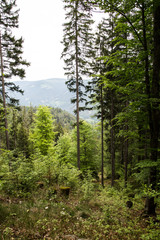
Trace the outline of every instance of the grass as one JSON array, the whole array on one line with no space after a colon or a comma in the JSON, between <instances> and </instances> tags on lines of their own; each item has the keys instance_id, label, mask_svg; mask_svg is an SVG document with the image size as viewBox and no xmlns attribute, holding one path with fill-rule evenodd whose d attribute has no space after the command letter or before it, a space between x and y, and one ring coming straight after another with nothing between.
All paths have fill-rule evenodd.
<instances>
[{"instance_id":1,"label":"grass","mask_svg":"<svg viewBox=\"0 0 160 240\"><path fill-rule=\"evenodd\" d=\"M48 240L55 239L75 239L108 240L144 240L160 240L160 223L151 218L144 219L141 215L144 205L143 200L137 195L133 200L133 207L129 209L126 205L127 197L123 192L111 189L94 189L94 193L91 197L87 196L85 199L81 191L71 191L69 197L62 196L59 192L51 191L51 189L44 188L39 190L31 195L28 199L10 197L3 195L0 196L0 239L4 240L17 239L23 240L36 239ZM160 220L160 214L156 217Z\"/></svg>"}]
</instances>

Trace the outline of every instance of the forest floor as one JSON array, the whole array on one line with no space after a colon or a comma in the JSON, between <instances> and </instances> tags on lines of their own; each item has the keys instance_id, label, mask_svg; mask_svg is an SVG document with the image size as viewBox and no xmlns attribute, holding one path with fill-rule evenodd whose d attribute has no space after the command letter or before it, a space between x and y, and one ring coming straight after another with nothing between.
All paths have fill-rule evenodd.
<instances>
[{"instance_id":1,"label":"forest floor","mask_svg":"<svg viewBox=\"0 0 160 240\"><path fill-rule=\"evenodd\" d=\"M89 195L85 194L81 195L80 191L71 190L68 197L64 196L58 192L55 192L54 187L42 188L24 198L16 197L9 197L1 193L0 196L0 239L5 240L10 240L14 239L25 240L35 239L50 240L52 239L57 240L63 239L70 240L112 240L159 240L160 238L160 209L157 208L157 218L148 217L143 214L144 204L144 199L143 199L137 195L132 198L119 191L108 189L100 190L98 189L93 191ZM131 201L134 205L130 208L126 206L127 201Z\"/></svg>"}]
</instances>

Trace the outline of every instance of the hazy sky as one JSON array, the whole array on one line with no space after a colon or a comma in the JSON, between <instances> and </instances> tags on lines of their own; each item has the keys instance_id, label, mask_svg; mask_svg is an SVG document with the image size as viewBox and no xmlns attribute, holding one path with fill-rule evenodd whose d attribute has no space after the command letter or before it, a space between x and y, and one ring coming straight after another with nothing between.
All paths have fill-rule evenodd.
<instances>
[{"instance_id":1,"label":"hazy sky","mask_svg":"<svg viewBox=\"0 0 160 240\"><path fill-rule=\"evenodd\" d=\"M60 59L63 48L63 44L61 43L63 36L63 27L62 25L65 21L65 12L63 8L63 1L61 0L17 0L17 6L20 10L19 15L19 27L15 33L19 37L23 36L24 42L23 48L24 52L24 59L31 63L31 66L26 69L26 80L40 80L50 78L64 78L64 72L63 68L64 64L63 59ZM95 19L98 19L98 22L101 14L96 14Z\"/></svg>"},{"instance_id":2,"label":"hazy sky","mask_svg":"<svg viewBox=\"0 0 160 240\"><path fill-rule=\"evenodd\" d=\"M63 45L59 42L62 40L63 33L63 29L62 25L64 22L65 13L63 8L63 4L62 0L17 0L17 5L20 10L19 19L19 29L15 31L18 36L22 36L24 40L24 58L31 63L31 66L26 69L26 80L38 80L50 78L59 78L64 77L63 64L63 59L60 60L61 53L63 49Z\"/></svg>"}]
</instances>

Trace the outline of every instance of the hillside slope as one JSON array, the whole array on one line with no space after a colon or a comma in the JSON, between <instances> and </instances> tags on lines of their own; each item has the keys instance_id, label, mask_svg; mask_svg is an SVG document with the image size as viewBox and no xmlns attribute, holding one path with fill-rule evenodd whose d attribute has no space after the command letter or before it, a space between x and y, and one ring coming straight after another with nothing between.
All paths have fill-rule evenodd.
<instances>
[{"instance_id":1,"label":"hillside slope","mask_svg":"<svg viewBox=\"0 0 160 240\"><path fill-rule=\"evenodd\" d=\"M30 105L34 106L45 105L50 106L55 108L57 107L67 111L68 112L73 114L74 108L75 110L75 105L71 103L71 99L74 95L70 92L69 91L65 83L65 79L58 78L52 78L54 79L50 79L35 81L15 81L15 84L20 86L21 89L24 90L24 94L22 95L18 93L14 93L14 95L13 96L20 100L20 105L25 106L30 106ZM90 119L93 114L92 111L86 111L81 113L80 114L81 118L88 119Z\"/></svg>"}]
</instances>

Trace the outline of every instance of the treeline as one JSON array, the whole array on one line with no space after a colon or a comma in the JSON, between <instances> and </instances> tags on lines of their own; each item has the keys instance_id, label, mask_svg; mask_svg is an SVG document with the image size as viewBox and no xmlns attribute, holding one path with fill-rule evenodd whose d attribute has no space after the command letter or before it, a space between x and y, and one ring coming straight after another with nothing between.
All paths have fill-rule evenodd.
<instances>
[{"instance_id":1,"label":"treeline","mask_svg":"<svg viewBox=\"0 0 160 240\"><path fill-rule=\"evenodd\" d=\"M31 128L35 118L35 114L37 110L38 107L34 107L30 106L32 107L19 107L18 109L11 107L8 110L7 118L8 126L7 133L8 131L9 141L9 149L7 150L13 150L18 148L19 150L23 151L23 145L25 149L26 148L29 137L30 128ZM58 136L62 133L69 131L72 129L75 123L75 117L71 114L59 108L50 108L51 114L53 115L54 123L54 127L56 134L56 139L58 139ZM1 108L1 126L0 145L1 149L6 149L6 140L4 116L3 110Z\"/></svg>"},{"instance_id":2,"label":"treeline","mask_svg":"<svg viewBox=\"0 0 160 240\"><path fill-rule=\"evenodd\" d=\"M47 185L62 184L69 186L76 185L77 177L84 174L90 174L97 178L98 178L99 168L100 163L99 162L99 132L98 128L91 125L84 121L81 121L80 127L81 139L81 173L77 170L76 163L77 156L76 139L76 129L74 117L59 109L54 109L44 106L40 106L37 108L29 108L23 107L19 110L12 109L11 107L8 116L8 127L9 143L10 149L6 149L6 143L5 128L1 129L0 164L0 174L1 190L4 190L7 194L19 196L26 196L36 189L38 182L42 182ZM63 117L64 126L60 125ZM55 115L51 114L56 111Z\"/></svg>"}]
</instances>

